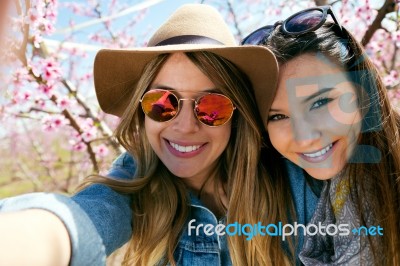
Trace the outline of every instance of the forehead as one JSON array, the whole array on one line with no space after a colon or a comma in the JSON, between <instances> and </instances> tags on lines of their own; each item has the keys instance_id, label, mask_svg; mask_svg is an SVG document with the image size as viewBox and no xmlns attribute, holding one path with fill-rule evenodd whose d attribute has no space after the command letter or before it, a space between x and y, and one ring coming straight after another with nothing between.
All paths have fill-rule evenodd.
<instances>
[{"instance_id":1,"label":"forehead","mask_svg":"<svg viewBox=\"0 0 400 266\"><path fill-rule=\"evenodd\" d=\"M300 77L306 77L315 76L327 74L334 74L342 73L346 72L344 68L337 63L334 59L327 57L321 54L308 53L296 57L287 62L281 66L280 73L281 78Z\"/></svg>"},{"instance_id":2,"label":"forehead","mask_svg":"<svg viewBox=\"0 0 400 266\"><path fill-rule=\"evenodd\" d=\"M297 96L307 96L307 94L312 94L322 89L336 87L338 84L349 80L345 69L337 64L331 59L327 57L314 54L305 54L295 58L280 66L280 71L279 75L278 88L276 98L284 97L289 92L295 92Z\"/></svg>"},{"instance_id":3,"label":"forehead","mask_svg":"<svg viewBox=\"0 0 400 266\"><path fill-rule=\"evenodd\" d=\"M172 53L168 58L159 71L152 83L152 86L164 87L172 89L179 91L192 91L196 92L214 88L215 86L209 77L201 70L183 53Z\"/></svg>"}]
</instances>

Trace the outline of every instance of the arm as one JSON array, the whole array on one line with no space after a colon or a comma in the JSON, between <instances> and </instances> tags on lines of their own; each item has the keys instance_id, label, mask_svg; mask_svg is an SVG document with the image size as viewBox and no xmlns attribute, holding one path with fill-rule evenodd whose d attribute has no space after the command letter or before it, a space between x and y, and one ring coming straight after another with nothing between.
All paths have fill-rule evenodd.
<instances>
[{"instance_id":1,"label":"arm","mask_svg":"<svg viewBox=\"0 0 400 266\"><path fill-rule=\"evenodd\" d=\"M127 242L130 238L132 233L132 220L131 199L128 195L124 195L117 192L104 185L96 184L88 187L76 194L72 198L86 213L93 223L98 233L104 244L107 256ZM123 153L116 159L107 175L114 178L127 180L131 179L134 174L136 167L134 160L128 153Z\"/></svg>"},{"instance_id":2,"label":"arm","mask_svg":"<svg viewBox=\"0 0 400 266\"><path fill-rule=\"evenodd\" d=\"M49 260L49 253L58 254L62 251L68 253L64 246L70 247L71 254L67 256L71 266L78 265L105 265L106 254L108 255L128 241L131 235L131 222L132 212L130 208L130 197L116 192L104 185L92 185L70 198L66 196L46 193L34 193L5 199L0 201L0 247L0 265L9 265L3 256L7 249L2 249L3 245L9 245L9 254L14 263L22 262L18 264L27 265L21 260L28 259L30 264L47 265L36 260L41 258L28 256L37 254L30 254L25 252L29 248L21 248L22 242L26 246L41 248L46 250L46 256ZM125 152L114 162L108 175L117 178L129 179L134 174L135 168L133 158ZM28 238L25 233L19 234L20 228L15 223L27 224L30 233L38 233L42 231L51 232L57 232L61 238L56 240L62 242L58 245L45 246L50 243L46 236L41 233ZM44 220L58 218L55 223L49 226L45 223L32 223L36 216ZM20 248L14 249L2 235L6 232L13 236L14 242ZM50 265L65 265L62 257L59 263L50 263ZM69 237L61 236L66 229ZM23 256L14 251L24 252ZM29 242L26 240L34 240Z\"/></svg>"},{"instance_id":3,"label":"arm","mask_svg":"<svg viewBox=\"0 0 400 266\"><path fill-rule=\"evenodd\" d=\"M50 266L55 265L69 265L71 251L69 236L65 226L58 217L48 211L35 209L16 212L5 213L0 215L0 233L1 237L0 246L1 253L0 260L0 265L32 265L32 263L36 265ZM18 262L15 261L18 257Z\"/></svg>"},{"instance_id":4,"label":"arm","mask_svg":"<svg viewBox=\"0 0 400 266\"><path fill-rule=\"evenodd\" d=\"M102 241L89 217L73 200L67 196L47 193L32 193L6 199L0 201L0 244L0 265L46 265L45 260L52 265L88 265L105 265L105 250ZM8 259L12 259L12 263L3 262L7 257L3 254L7 254ZM14 239L11 242L3 236L7 236ZM50 263L56 257L59 263ZM23 263L28 260L30 263Z\"/></svg>"}]
</instances>

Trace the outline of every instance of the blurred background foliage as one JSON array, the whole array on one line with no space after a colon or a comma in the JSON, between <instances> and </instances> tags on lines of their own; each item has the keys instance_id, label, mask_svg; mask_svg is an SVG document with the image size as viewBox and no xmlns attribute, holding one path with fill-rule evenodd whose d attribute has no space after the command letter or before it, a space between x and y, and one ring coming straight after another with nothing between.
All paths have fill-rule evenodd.
<instances>
[{"instance_id":1,"label":"blurred background foliage","mask_svg":"<svg viewBox=\"0 0 400 266\"><path fill-rule=\"evenodd\" d=\"M158 26L179 6L185 3L203 3L215 6L225 17L238 41L256 28L285 18L297 11L311 6L331 4L345 26L361 40L383 77L393 104L399 107L399 53L400 41L398 0L308 0L294 1L262 0L192 1L152 0L144 1L122 0L94 0L82 1L50 0L14 0L9 20L10 25L8 35L3 42L8 49L3 49L1 60L8 60L6 66L1 69L2 84L7 84L0 93L0 145L3 157L0 163L0 198L33 191L54 191L71 194L79 182L88 175L95 173L106 174L112 162L123 150L115 141L111 133L119 119L101 112L97 104L92 81L92 70L94 54L101 48L124 48L146 45L146 41Z\"/></svg>"}]
</instances>

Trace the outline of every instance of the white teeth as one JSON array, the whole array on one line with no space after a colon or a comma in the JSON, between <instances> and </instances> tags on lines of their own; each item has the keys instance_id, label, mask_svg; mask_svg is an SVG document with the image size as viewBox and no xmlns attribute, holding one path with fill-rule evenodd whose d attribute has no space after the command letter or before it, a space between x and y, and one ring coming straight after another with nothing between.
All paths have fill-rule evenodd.
<instances>
[{"instance_id":1,"label":"white teeth","mask_svg":"<svg viewBox=\"0 0 400 266\"><path fill-rule=\"evenodd\" d=\"M331 144L317 152L313 153L303 153L303 155L304 155L311 158L322 156L324 154L332 148L333 144L331 142Z\"/></svg>"},{"instance_id":2,"label":"white teeth","mask_svg":"<svg viewBox=\"0 0 400 266\"><path fill-rule=\"evenodd\" d=\"M172 142L169 142L170 145L176 150L180 152L191 152L197 150L202 146L200 145L184 146L182 146Z\"/></svg>"}]
</instances>

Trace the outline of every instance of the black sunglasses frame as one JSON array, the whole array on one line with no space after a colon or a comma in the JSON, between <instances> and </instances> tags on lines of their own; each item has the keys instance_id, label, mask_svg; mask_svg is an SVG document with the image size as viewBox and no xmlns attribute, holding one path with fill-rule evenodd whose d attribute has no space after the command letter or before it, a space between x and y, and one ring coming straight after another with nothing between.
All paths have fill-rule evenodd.
<instances>
[{"instance_id":1,"label":"black sunglasses frame","mask_svg":"<svg viewBox=\"0 0 400 266\"><path fill-rule=\"evenodd\" d=\"M291 36L295 37L306 33L314 31L322 26L326 22L328 15L331 15L333 21L337 24L342 32L342 26L330 5L325 5L327 6L322 6L310 8L300 11L292 15L283 21L278 21L273 25L267 25L260 28L254 31L248 35L241 41L241 45L259 45L265 43L273 30L279 25L282 25L281 30L285 35ZM294 18L304 13L310 12L316 10L321 11L323 15L322 19L318 24L309 28L305 30L301 31L292 32L287 29L287 23L291 21ZM265 31L262 38L255 43L245 43L255 35L261 33L259 32Z\"/></svg>"}]
</instances>

